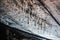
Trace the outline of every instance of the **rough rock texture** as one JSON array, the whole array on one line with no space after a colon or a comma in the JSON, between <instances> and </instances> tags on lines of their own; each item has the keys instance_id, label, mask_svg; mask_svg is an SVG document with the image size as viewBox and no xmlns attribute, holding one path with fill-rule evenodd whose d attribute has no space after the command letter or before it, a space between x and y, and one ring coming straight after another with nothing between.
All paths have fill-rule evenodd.
<instances>
[{"instance_id":1,"label":"rough rock texture","mask_svg":"<svg viewBox=\"0 0 60 40\"><path fill-rule=\"evenodd\" d=\"M59 6L60 2L59 0L55 1L57 0L41 0L43 1L37 0L1 0L0 3L0 22L2 22L6 24L7 25L12 26L10 27L15 27L15 28L23 30L27 32L39 35L47 38L55 40L59 40L60 38L60 31L59 33L60 29L60 18L59 20L60 14L60 4ZM54 16L49 15L51 14ZM56 21L57 21L57 22L56 23Z\"/></svg>"}]
</instances>

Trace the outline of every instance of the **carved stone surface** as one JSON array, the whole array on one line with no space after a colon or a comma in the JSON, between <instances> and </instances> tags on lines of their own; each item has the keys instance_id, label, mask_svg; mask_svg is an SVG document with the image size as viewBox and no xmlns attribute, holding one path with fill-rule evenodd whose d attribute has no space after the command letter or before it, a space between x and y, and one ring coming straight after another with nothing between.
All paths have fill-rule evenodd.
<instances>
[{"instance_id":1,"label":"carved stone surface","mask_svg":"<svg viewBox=\"0 0 60 40\"><path fill-rule=\"evenodd\" d=\"M60 14L60 5L59 7L60 1L58 0L59 1L53 0L54 1L50 0L42 0L44 1L36 0L4 0L0 1L1 2L0 5L0 22L2 22L6 24L7 25L12 26L10 27L15 27L15 28L23 30L27 32L39 35L47 38L55 40L59 40L60 38L60 31L59 33L60 29L60 18L59 20ZM51 13L52 15L53 16L50 15ZM43 4L42 5L42 3L43 3ZM56 20L55 21L55 19L56 19ZM56 23L56 21L57 21L57 22Z\"/></svg>"}]
</instances>

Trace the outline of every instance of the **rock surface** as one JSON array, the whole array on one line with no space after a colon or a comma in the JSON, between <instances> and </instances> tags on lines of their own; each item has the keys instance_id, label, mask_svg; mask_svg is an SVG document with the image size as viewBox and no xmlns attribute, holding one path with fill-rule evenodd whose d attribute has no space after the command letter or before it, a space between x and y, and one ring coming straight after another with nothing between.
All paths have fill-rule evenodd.
<instances>
[{"instance_id":1,"label":"rock surface","mask_svg":"<svg viewBox=\"0 0 60 40\"><path fill-rule=\"evenodd\" d=\"M59 5L60 4L60 1L59 0L57 1L56 0L53 0L53 1L52 0L44 0L40 2L40 0L2 0L0 1L1 3L0 3L0 22L2 22L5 23L6 25L9 25L9 26L17 28L17 29L20 29L30 33L36 34L50 39L53 39L53 40L60 40L60 32L59 32L60 31L60 25L59 24L60 24L60 19L59 18L60 17L60 6ZM53 17L51 17L50 13L53 15ZM44 5L42 3L44 3ZM53 17L55 17L53 18ZM55 19L57 19L55 20ZM56 21L57 20L57 22ZM54 18L55 18L55 19ZM58 23L57 23L58 22Z\"/></svg>"}]
</instances>

